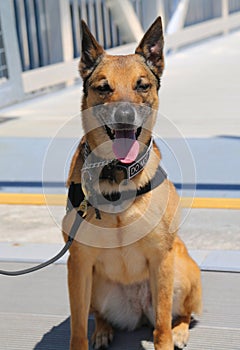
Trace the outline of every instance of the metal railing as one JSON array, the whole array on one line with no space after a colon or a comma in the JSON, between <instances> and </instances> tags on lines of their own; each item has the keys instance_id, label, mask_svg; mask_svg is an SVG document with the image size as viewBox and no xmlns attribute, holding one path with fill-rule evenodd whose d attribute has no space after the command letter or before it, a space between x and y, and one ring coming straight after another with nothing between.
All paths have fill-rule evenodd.
<instances>
[{"instance_id":1,"label":"metal railing","mask_svg":"<svg viewBox=\"0 0 240 350\"><path fill-rule=\"evenodd\" d=\"M225 34L234 29L240 27L240 0L60 0L56 1L42 0L9 0L0 2L0 107L23 99L29 94L53 86L72 83L78 78L78 71L77 67L80 53L80 22L81 18L85 19L96 38L106 49L139 40L144 32L157 15L161 14L165 23L166 33L166 49L173 51L214 35Z\"/></svg>"},{"instance_id":2,"label":"metal railing","mask_svg":"<svg viewBox=\"0 0 240 350\"><path fill-rule=\"evenodd\" d=\"M22 70L25 71L61 62L63 60L60 38L58 30L58 7L46 0L14 0L14 13ZM70 14L73 50L73 58L80 57L80 22L83 18L88 24L92 33L105 49L107 49L122 45L126 43L121 36L119 26L114 23L111 9L108 5L106 0L68 0ZM143 0L130 0L139 19L143 18Z\"/></svg>"},{"instance_id":3,"label":"metal railing","mask_svg":"<svg viewBox=\"0 0 240 350\"><path fill-rule=\"evenodd\" d=\"M58 58L52 59L49 36L50 29L50 22L47 13L47 9L46 2L43 0L36 1L30 0L14 0L14 15L16 26L17 36L21 61L23 71L40 67L55 63L60 62L62 58L59 54Z\"/></svg>"},{"instance_id":4,"label":"metal railing","mask_svg":"<svg viewBox=\"0 0 240 350\"><path fill-rule=\"evenodd\" d=\"M232 14L232 13L240 11L240 0L229 0L229 13Z\"/></svg>"},{"instance_id":5,"label":"metal railing","mask_svg":"<svg viewBox=\"0 0 240 350\"><path fill-rule=\"evenodd\" d=\"M4 42L3 33L1 23L1 19L0 21L0 79L8 79L8 72L6 58L6 54Z\"/></svg>"},{"instance_id":6,"label":"metal railing","mask_svg":"<svg viewBox=\"0 0 240 350\"><path fill-rule=\"evenodd\" d=\"M217 0L191 0L188 5L188 9L185 22L185 27L197 24L202 22L211 20L212 19L221 17L222 10L222 6L221 1Z\"/></svg>"},{"instance_id":7,"label":"metal railing","mask_svg":"<svg viewBox=\"0 0 240 350\"><path fill-rule=\"evenodd\" d=\"M188 11L185 23L185 26L195 25L195 24L210 20L216 18L220 18L222 15L222 2L218 0L191 0L189 3L188 7ZM227 5L229 14L232 14L240 11L240 0L230 0Z\"/></svg>"},{"instance_id":8,"label":"metal railing","mask_svg":"<svg viewBox=\"0 0 240 350\"><path fill-rule=\"evenodd\" d=\"M169 23L167 30L170 26L172 28L168 33L166 40L167 49L174 51L210 37L228 33L235 29L240 28L240 0L181 0L172 19ZM174 19L176 23L171 23ZM208 8L208 12L206 12L206 8ZM177 14L179 11L179 17Z\"/></svg>"},{"instance_id":9,"label":"metal railing","mask_svg":"<svg viewBox=\"0 0 240 350\"><path fill-rule=\"evenodd\" d=\"M80 53L80 20L83 19L87 22L91 31L101 45L106 49L121 45L123 44L119 28L114 22L112 16L111 11L108 7L105 0L69 0L71 15L72 32L74 49L74 57L79 57Z\"/></svg>"}]
</instances>

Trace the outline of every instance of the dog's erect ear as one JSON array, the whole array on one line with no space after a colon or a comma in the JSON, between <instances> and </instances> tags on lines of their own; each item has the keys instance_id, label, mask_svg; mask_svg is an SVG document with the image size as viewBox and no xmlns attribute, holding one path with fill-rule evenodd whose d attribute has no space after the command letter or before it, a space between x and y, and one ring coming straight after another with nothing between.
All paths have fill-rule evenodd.
<instances>
[{"instance_id":1,"label":"dog's erect ear","mask_svg":"<svg viewBox=\"0 0 240 350\"><path fill-rule=\"evenodd\" d=\"M134 53L142 55L145 58L147 63L152 71L159 77L161 76L164 66L163 48L164 44L163 32L162 23L161 17L158 17L145 34L139 45Z\"/></svg>"},{"instance_id":2,"label":"dog's erect ear","mask_svg":"<svg viewBox=\"0 0 240 350\"><path fill-rule=\"evenodd\" d=\"M85 79L89 76L95 67L96 67L105 51L104 50L100 44L99 44L91 33L88 27L84 21L82 19L81 23L82 33L82 46L81 57L79 65L79 70L82 78Z\"/></svg>"}]
</instances>

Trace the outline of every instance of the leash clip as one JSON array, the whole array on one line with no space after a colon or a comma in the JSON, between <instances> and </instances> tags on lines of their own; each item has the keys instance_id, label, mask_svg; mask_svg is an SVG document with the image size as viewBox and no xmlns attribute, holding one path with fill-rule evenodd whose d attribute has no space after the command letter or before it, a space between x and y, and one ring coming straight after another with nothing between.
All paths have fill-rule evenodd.
<instances>
[{"instance_id":1,"label":"leash clip","mask_svg":"<svg viewBox=\"0 0 240 350\"><path fill-rule=\"evenodd\" d=\"M90 195L90 191L89 189L91 188L92 176L90 171L86 169L82 169L81 179L82 187L83 192L86 199L88 199Z\"/></svg>"},{"instance_id":2,"label":"leash clip","mask_svg":"<svg viewBox=\"0 0 240 350\"><path fill-rule=\"evenodd\" d=\"M86 217L87 213L88 206L88 202L86 196L83 201L80 203L79 209L82 213L83 211L82 218Z\"/></svg>"}]
</instances>

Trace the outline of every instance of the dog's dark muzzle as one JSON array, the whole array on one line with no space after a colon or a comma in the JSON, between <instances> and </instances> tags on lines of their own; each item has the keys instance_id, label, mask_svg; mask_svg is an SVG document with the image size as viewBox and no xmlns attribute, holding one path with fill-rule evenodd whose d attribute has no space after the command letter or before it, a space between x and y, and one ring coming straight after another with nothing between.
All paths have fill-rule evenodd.
<instances>
[{"instance_id":1,"label":"dog's dark muzzle","mask_svg":"<svg viewBox=\"0 0 240 350\"><path fill-rule=\"evenodd\" d=\"M135 108L128 103L121 103L116 109L112 117L113 117L113 121L114 129L119 129L117 130L124 129L133 129L133 127L137 126L137 122L136 118L137 114Z\"/></svg>"}]
</instances>

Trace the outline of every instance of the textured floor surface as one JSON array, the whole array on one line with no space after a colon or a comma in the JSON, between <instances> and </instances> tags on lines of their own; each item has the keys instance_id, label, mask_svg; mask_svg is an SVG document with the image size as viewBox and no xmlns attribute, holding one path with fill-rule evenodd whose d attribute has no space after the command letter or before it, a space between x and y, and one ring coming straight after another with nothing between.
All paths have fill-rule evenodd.
<instances>
[{"instance_id":1,"label":"textured floor surface","mask_svg":"<svg viewBox=\"0 0 240 350\"><path fill-rule=\"evenodd\" d=\"M67 292L66 285L66 265L55 265L43 271L27 276L15 278L1 277L0 282L1 297L0 302L0 350L68 350L70 327ZM190 330L190 339L187 349L192 350L240 350L240 273L202 272L204 299L203 315L198 323ZM151 329L143 328L134 332L116 332L114 340L109 350L137 350L141 349L140 341L145 340L152 342ZM24 264L2 263L2 268L13 269L22 268ZM90 317L89 322L89 334L93 332L94 322ZM147 349L153 349L150 342Z\"/></svg>"}]
</instances>

